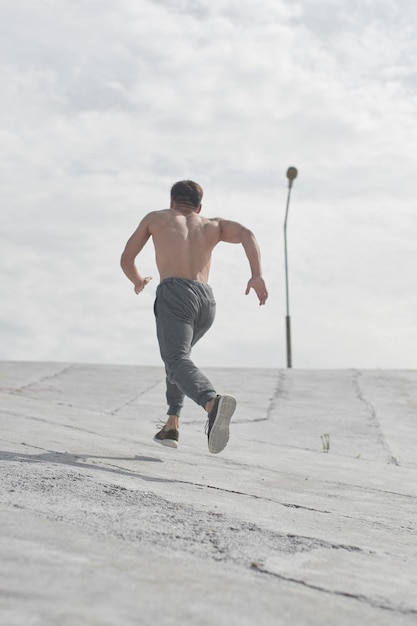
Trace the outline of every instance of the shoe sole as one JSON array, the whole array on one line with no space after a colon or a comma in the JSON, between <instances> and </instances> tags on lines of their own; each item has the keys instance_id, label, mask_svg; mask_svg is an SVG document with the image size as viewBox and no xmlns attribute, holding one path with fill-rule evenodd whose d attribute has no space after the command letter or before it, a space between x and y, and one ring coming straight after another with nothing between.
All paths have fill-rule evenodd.
<instances>
[{"instance_id":1,"label":"shoe sole","mask_svg":"<svg viewBox=\"0 0 417 626\"><path fill-rule=\"evenodd\" d=\"M209 435L208 442L209 451L213 454L217 454L225 448L229 439L229 425L236 408L236 401L234 397L225 395L220 398L217 411L217 414Z\"/></svg>"},{"instance_id":2,"label":"shoe sole","mask_svg":"<svg viewBox=\"0 0 417 626\"><path fill-rule=\"evenodd\" d=\"M154 437L153 440L158 443L164 446L174 448L178 448L178 442L175 440L166 439L164 440L156 439L158 438Z\"/></svg>"}]
</instances>

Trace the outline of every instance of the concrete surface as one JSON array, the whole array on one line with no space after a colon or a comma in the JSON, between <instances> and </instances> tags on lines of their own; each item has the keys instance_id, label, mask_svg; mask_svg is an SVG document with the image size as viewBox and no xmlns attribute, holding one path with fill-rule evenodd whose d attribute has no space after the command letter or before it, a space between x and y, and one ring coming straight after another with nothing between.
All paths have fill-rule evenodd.
<instances>
[{"instance_id":1,"label":"concrete surface","mask_svg":"<svg viewBox=\"0 0 417 626\"><path fill-rule=\"evenodd\" d=\"M0 592L0 622L2 626L210 625L406 625L417 624L416 500L417 496L417 371L331 371L206 369L219 392L233 393L239 399L229 445L221 455L210 455L204 434L205 416L200 408L188 401L181 422L180 447L175 451L152 442L156 424L165 417L163 368L46 363L4 362L0 364L0 469L1 473Z\"/></svg>"}]
</instances>

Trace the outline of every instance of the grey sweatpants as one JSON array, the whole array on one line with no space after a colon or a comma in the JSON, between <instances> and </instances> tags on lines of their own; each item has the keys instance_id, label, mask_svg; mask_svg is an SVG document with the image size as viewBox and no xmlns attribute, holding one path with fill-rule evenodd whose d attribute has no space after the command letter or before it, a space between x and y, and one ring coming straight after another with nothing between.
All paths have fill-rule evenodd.
<instances>
[{"instance_id":1,"label":"grey sweatpants","mask_svg":"<svg viewBox=\"0 0 417 626\"><path fill-rule=\"evenodd\" d=\"M214 321L216 305L212 291L209 285L193 280L171 277L161 281L157 288L154 309L156 320L157 334L161 356L165 364L167 389L166 394L168 406L167 415L179 415L183 406L185 395L204 408L206 403L216 395L213 385L203 373L199 370L190 358L192 346L206 333Z\"/></svg>"}]
</instances>

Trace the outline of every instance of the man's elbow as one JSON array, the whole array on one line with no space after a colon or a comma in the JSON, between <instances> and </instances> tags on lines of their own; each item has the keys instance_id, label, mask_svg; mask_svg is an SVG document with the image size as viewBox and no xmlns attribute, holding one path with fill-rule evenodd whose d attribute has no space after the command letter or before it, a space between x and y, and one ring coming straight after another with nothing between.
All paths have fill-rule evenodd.
<instances>
[{"instance_id":1,"label":"man's elbow","mask_svg":"<svg viewBox=\"0 0 417 626\"><path fill-rule=\"evenodd\" d=\"M127 254L126 249L122 254L120 260L120 265L123 271L125 271L130 267L132 266L133 262L133 261L130 256L130 255Z\"/></svg>"},{"instance_id":2,"label":"man's elbow","mask_svg":"<svg viewBox=\"0 0 417 626\"><path fill-rule=\"evenodd\" d=\"M255 237L253 232L249 229L245 227L242 228L241 237L241 242L242 244L246 244L251 243L255 241Z\"/></svg>"}]
</instances>

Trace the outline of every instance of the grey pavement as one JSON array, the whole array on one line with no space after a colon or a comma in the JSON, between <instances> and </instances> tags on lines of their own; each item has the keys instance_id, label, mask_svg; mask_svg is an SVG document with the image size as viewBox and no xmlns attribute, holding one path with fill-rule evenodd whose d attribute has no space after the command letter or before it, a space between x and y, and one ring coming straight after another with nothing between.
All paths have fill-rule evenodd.
<instances>
[{"instance_id":1,"label":"grey pavement","mask_svg":"<svg viewBox=\"0 0 417 626\"><path fill-rule=\"evenodd\" d=\"M164 373L160 367L0 362L0 625L9 626L215 625L406 625L417 624L417 423L417 371L205 369L218 391L235 395L238 401L228 447L219 455L210 455L204 430L206 418L201 408L187 400L181 421L180 447L175 451L152 442L157 422L165 420Z\"/></svg>"}]
</instances>

